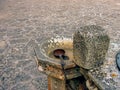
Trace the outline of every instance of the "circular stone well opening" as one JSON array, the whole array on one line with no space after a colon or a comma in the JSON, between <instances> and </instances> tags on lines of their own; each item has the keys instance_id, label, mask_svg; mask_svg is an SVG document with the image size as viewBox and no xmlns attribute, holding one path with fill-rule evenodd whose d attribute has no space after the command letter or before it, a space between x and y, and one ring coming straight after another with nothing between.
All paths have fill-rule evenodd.
<instances>
[{"instance_id":1,"label":"circular stone well opening","mask_svg":"<svg viewBox=\"0 0 120 90\"><path fill-rule=\"evenodd\" d=\"M53 51L60 49L65 51L65 56L68 56L66 57L70 59L69 60L71 60L75 59L73 57L73 42L72 37L68 36L70 37L66 36L57 36L57 37L49 39L43 42L44 43L40 45L42 46L40 47L42 51L41 52L47 57L52 58L57 60L60 58L56 58L53 53L55 52ZM68 59L66 59L67 61Z\"/></svg>"}]
</instances>

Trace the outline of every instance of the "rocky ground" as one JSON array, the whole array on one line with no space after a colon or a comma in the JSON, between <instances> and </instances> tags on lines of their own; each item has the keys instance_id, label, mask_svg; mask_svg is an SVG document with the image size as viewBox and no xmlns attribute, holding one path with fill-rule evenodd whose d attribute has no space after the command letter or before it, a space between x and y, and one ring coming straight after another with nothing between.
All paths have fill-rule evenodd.
<instances>
[{"instance_id":1,"label":"rocky ground","mask_svg":"<svg viewBox=\"0 0 120 90\"><path fill-rule=\"evenodd\" d=\"M30 53L31 53L32 50L31 45L31 40L34 40L39 43L40 40L44 39L44 37L53 36L53 35L62 34L67 34L71 35L82 26L87 25L96 24L94 25L99 25L106 29L107 32L110 37L112 42L118 43L120 46L120 1L118 0L0 0L0 90L47 90L47 79L46 75L43 74L38 71L36 64Z\"/></svg>"}]
</instances>

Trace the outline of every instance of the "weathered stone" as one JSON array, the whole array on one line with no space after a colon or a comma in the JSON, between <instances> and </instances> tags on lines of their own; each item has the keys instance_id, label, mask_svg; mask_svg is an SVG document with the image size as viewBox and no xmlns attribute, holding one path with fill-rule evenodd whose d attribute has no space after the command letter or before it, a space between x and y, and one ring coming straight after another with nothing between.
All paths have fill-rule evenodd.
<instances>
[{"instance_id":1,"label":"weathered stone","mask_svg":"<svg viewBox=\"0 0 120 90\"><path fill-rule=\"evenodd\" d=\"M0 53L2 53L6 48L8 46L6 42L4 41L0 41Z\"/></svg>"},{"instance_id":2,"label":"weathered stone","mask_svg":"<svg viewBox=\"0 0 120 90\"><path fill-rule=\"evenodd\" d=\"M23 73L18 73L15 78L16 79L14 79L16 83L19 82L29 81L31 77L28 75L22 72Z\"/></svg>"},{"instance_id":3,"label":"weathered stone","mask_svg":"<svg viewBox=\"0 0 120 90\"><path fill-rule=\"evenodd\" d=\"M32 82L31 82L33 86L35 86L36 90L39 90L39 89L42 90L41 88L43 88L46 87L47 89L48 85L44 83L47 83L47 80L41 77L38 77L32 80ZM44 90L44 89L43 90Z\"/></svg>"},{"instance_id":4,"label":"weathered stone","mask_svg":"<svg viewBox=\"0 0 120 90\"><path fill-rule=\"evenodd\" d=\"M17 39L14 39L10 40L10 43L13 44L25 43L29 40L26 38L21 38Z\"/></svg>"},{"instance_id":5,"label":"weathered stone","mask_svg":"<svg viewBox=\"0 0 120 90\"><path fill-rule=\"evenodd\" d=\"M25 84L26 85L22 84L18 84L14 86L11 90L30 90L30 87L29 86Z\"/></svg>"},{"instance_id":6,"label":"weathered stone","mask_svg":"<svg viewBox=\"0 0 120 90\"><path fill-rule=\"evenodd\" d=\"M30 64L23 69L26 71L33 72L35 70L36 66L35 64ZM33 74L33 73L32 72L32 74Z\"/></svg>"},{"instance_id":7,"label":"weathered stone","mask_svg":"<svg viewBox=\"0 0 120 90\"><path fill-rule=\"evenodd\" d=\"M89 25L91 26L87 26L81 27L79 31L75 32L74 36L73 45L73 49L75 61L76 64L84 68L89 69L93 68L102 64L105 58L106 53L108 49L110 39L109 41L109 38L105 32L105 31L102 27L93 25Z\"/></svg>"},{"instance_id":8,"label":"weathered stone","mask_svg":"<svg viewBox=\"0 0 120 90\"><path fill-rule=\"evenodd\" d=\"M41 75L38 74L30 71L36 71L31 64L32 63L27 64L26 68L30 68L28 70L23 68L25 67L23 66L17 67L16 62L23 61L30 58L34 61L29 54L30 51L31 53L31 47L27 48L27 50L24 48L31 39L36 39L37 43L41 44L41 39L37 40L37 38L41 38L54 36L56 34L72 35L75 30L82 26L86 24L97 24L103 26L109 32L110 36L113 40L110 40L115 43L120 44L120 24L119 25L120 19L120 7L119 3L120 0L109 0L109 4L107 0L73 0L60 0L56 2L56 0L4 0L0 0L0 40L4 40L8 42L9 46L9 48L4 48L6 49L4 55L5 56L0 57L1 61L0 59L0 76L1 78L1 74L6 73L7 76L11 73L10 77L7 78L7 81L4 81L5 84L2 83L0 86L0 90L20 90L16 87L22 87L20 82L16 83L14 79L13 81L13 75L15 78L16 74L21 72L21 70L27 74L32 75L31 79L33 79L33 80L39 76L42 78L41 82L35 85L31 85L31 80L30 82L29 80L29 85L25 85L28 84L28 83L24 82L22 82L25 86L29 87L29 90L47 90L47 82L48 81L44 82L44 75L39 72ZM116 65L115 60L115 56L112 56L117 53L120 48L120 45L118 47L113 50L114 49L111 49L109 55L111 59L109 61L113 64L108 64L106 65L111 67L107 67L107 69L103 66L101 71L105 71L106 74L110 73L109 70L113 71L118 72L118 71L117 67L115 70ZM18 40L21 38L28 38L27 42L22 43L17 43L16 41L11 44L11 40ZM21 45L24 45L20 49L19 47L20 51L19 53L17 52L11 53L11 48ZM116 90L120 90L120 82L119 73L117 78L114 78L116 81L119 80L116 86L117 88ZM33 31L36 31L36 37L31 34L27 35ZM21 54L23 54L27 55L26 58L22 57ZM10 72L9 73L11 66L15 69ZM93 73L92 75L95 79L96 80L95 76L96 76L97 76L95 72L95 75ZM104 89L104 87L103 86L103 90L110 90L109 88ZM20 89L21 90L25 90L24 88L20 88ZM103 77L100 82L105 79ZM5 71L3 71L7 69L9 70ZM16 56L16 54L18 55L20 56ZM115 90L115 89L111 89L111 90ZM36 88L39 87L39 89ZM18 58L21 57L23 58Z\"/></svg>"},{"instance_id":9,"label":"weathered stone","mask_svg":"<svg viewBox=\"0 0 120 90\"><path fill-rule=\"evenodd\" d=\"M9 30L9 33L8 31L7 36L15 36L20 35L22 30L16 29L11 29L13 30Z\"/></svg>"},{"instance_id":10,"label":"weathered stone","mask_svg":"<svg viewBox=\"0 0 120 90\"><path fill-rule=\"evenodd\" d=\"M25 61L18 61L18 65L17 63L16 67L24 67L28 65L29 65L30 62L28 61L23 60Z\"/></svg>"},{"instance_id":11,"label":"weathered stone","mask_svg":"<svg viewBox=\"0 0 120 90\"><path fill-rule=\"evenodd\" d=\"M0 60L1 62L4 57L4 55L0 55Z\"/></svg>"},{"instance_id":12,"label":"weathered stone","mask_svg":"<svg viewBox=\"0 0 120 90\"><path fill-rule=\"evenodd\" d=\"M2 86L0 86L0 90L4 90Z\"/></svg>"},{"instance_id":13,"label":"weathered stone","mask_svg":"<svg viewBox=\"0 0 120 90\"><path fill-rule=\"evenodd\" d=\"M17 60L21 60L28 59L28 55L24 54L21 54L17 55L19 54L15 54L10 56L12 57L12 58ZM10 58L10 57L9 56L9 58Z\"/></svg>"}]
</instances>

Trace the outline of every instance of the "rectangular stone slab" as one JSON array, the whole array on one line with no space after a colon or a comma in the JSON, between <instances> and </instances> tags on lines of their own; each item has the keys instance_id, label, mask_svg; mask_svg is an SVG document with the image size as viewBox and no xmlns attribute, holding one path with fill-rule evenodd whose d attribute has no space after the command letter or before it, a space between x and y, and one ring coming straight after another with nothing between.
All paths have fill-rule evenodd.
<instances>
[{"instance_id":1,"label":"rectangular stone slab","mask_svg":"<svg viewBox=\"0 0 120 90\"><path fill-rule=\"evenodd\" d=\"M100 66L103 62L105 58L105 56L109 46L109 42L110 40L108 36L105 32L105 31L102 27L93 25L89 25L91 26L85 26L80 28L80 30L79 30L74 33L73 40L73 50L74 62L81 67L86 68L84 69L89 69Z\"/></svg>"}]
</instances>

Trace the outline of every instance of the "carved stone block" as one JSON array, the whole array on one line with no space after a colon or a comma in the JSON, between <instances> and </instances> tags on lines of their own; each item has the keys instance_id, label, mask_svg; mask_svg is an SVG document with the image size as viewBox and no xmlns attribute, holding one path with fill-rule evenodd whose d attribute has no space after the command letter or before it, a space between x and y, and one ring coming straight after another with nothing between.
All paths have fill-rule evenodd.
<instances>
[{"instance_id":1,"label":"carved stone block","mask_svg":"<svg viewBox=\"0 0 120 90\"><path fill-rule=\"evenodd\" d=\"M75 59L74 60L76 64L86 69L90 69L98 66L102 64L105 59L105 56L109 46L109 42L110 40L108 36L105 32L105 31L102 27L94 25L88 25L90 26L85 26L80 28L80 30L79 30L74 33L73 40L73 54Z\"/></svg>"}]
</instances>

